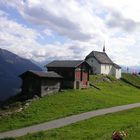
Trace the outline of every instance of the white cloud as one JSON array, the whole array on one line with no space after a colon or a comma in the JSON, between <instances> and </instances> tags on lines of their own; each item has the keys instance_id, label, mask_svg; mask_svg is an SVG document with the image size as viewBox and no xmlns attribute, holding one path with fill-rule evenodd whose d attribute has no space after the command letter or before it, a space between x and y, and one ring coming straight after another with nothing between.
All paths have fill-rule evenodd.
<instances>
[{"instance_id":1,"label":"white cloud","mask_svg":"<svg viewBox=\"0 0 140 140\"><path fill-rule=\"evenodd\" d=\"M112 9L119 12L125 17L133 20L137 22L139 22L140 20L140 7L139 9L140 1L138 0L126 0L128 1L124 0L98 0L102 6L108 8L108 9Z\"/></svg>"},{"instance_id":2,"label":"white cloud","mask_svg":"<svg viewBox=\"0 0 140 140\"><path fill-rule=\"evenodd\" d=\"M73 44L69 44L65 43L64 45L56 43L52 44L41 45L37 40L38 36L40 36L40 35L37 31L22 25L16 22L9 19L8 18L8 17L4 15L7 15L3 13L0 17L1 24L0 25L0 44L1 48L5 48L21 56L26 58L31 59L38 61L43 61L52 59L56 59L60 58L61 59L65 59L67 56L67 59L71 59L74 55L74 54L71 48L69 47ZM2 13L1 10L0 13ZM48 34L48 31L47 32Z\"/></svg>"},{"instance_id":3,"label":"white cloud","mask_svg":"<svg viewBox=\"0 0 140 140\"><path fill-rule=\"evenodd\" d=\"M31 24L34 25L32 28L18 23L10 19L0 10L0 18L1 22L0 27L0 43L3 48L7 47L10 50L22 56L27 58L31 58L37 61L41 61L55 59L84 59L85 56L93 50L102 50L103 43L106 42L106 47L107 52L112 59L119 64L124 65L140 65L139 56L139 49L140 23L140 19L139 0L129 0L129 2L125 0L84 0L80 1L72 0L68 1L62 0L58 1L54 0L16 0L18 1L10 0L12 1L5 0L0 4L6 5L11 8L16 8L23 18ZM45 37L38 31L37 27L40 27L47 37L52 37L54 41L50 44L42 44L38 41L39 37L45 39ZM55 33L65 38L63 42L55 41Z\"/></svg>"},{"instance_id":4,"label":"white cloud","mask_svg":"<svg viewBox=\"0 0 140 140\"><path fill-rule=\"evenodd\" d=\"M106 24L107 24L109 28L120 28L127 32L132 32L138 30L136 29L140 29L140 22L136 22L131 19L125 18L118 12L117 12L113 10L112 10L110 14L108 16Z\"/></svg>"}]
</instances>

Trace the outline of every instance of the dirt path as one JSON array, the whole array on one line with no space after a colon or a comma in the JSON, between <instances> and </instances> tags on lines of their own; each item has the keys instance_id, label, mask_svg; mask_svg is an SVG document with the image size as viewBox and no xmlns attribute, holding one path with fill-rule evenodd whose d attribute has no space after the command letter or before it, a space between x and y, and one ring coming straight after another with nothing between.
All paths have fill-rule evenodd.
<instances>
[{"instance_id":1,"label":"dirt path","mask_svg":"<svg viewBox=\"0 0 140 140\"><path fill-rule=\"evenodd\" d=\"M40 131L48 130L61 127L74 123L91 118L93 117L107 114L121 111L131 109L136 107L140 107L140 103L134 103L136 104L131 104L119 106L103 109L101 109L94 111L87 112L76 115L74 115L67 117L51 121L35 125L29 126L30 127L25 127L23 128L10 131L0 133L0 138L11 137L17 137L25 135L28 133L32 133Z\"/></svg>"}]
</instances>

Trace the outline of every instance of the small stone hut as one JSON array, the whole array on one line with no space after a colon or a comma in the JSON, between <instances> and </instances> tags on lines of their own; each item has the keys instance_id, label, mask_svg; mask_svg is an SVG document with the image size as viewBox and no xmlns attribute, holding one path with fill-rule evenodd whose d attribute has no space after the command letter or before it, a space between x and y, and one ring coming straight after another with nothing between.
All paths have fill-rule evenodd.
<instances>
[{"instance_id":1,"label":"small stone hut","mask_svg":"<svg viewBox=\"0 0 140 140\"><path fill-rule=\"evenodd\" d=\"M20 75L20 77L22 80L22 84L21 89L22 87L22 93L26 95L28 95L28 97L33 97L31 96L37 95L41 97L46 95L60 91L61 87L61 84L63 77L58 74L55 72L51 71L47 72L41 71L37 71L29 70L31 71L27 71Z\"/></svg>"}]
</instances>

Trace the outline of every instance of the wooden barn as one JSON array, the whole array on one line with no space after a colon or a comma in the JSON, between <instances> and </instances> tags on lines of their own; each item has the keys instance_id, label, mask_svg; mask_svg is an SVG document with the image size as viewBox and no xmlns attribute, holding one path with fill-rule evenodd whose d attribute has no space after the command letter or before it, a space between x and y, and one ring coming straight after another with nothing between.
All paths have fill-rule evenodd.
<instances>
[{"instance_id":1,"label":"wooden barn","mask_svg":"<svg viewBox=\"0 0 140 140\"><path fill-rule=\"evenodd\" d=\"M21 89L22 87L22 93L28 96L29 97L33 97L31 96L37 95L41 97L49 94L57 92L61 89L61 86L62 78L64 78L55 72L49 71L50 72L38 71L27 71L20 75L20 76L22 80L22 84Z\"/></svg>"},{"instance_id":2,"label":"wooden barn","mask_svg":"<svg viewBox=\"0 0 140 140\"><path fill-rule=\"evenodd\" d=\"M46 66L49 72L50 71L54 71L60 75L63 76L62 88L70 88L75 89L88 88L89 86L89 71L90 67L89 65L86 61L80 60L64 60L60 61L53 61L50 63L46 65Z\"/></svg>"}]
</instances>

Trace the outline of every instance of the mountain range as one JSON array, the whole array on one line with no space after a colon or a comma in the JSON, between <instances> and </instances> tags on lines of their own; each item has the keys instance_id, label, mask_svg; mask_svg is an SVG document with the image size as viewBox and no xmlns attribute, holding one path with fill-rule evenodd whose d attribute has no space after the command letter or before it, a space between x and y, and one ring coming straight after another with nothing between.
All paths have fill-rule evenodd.
<instances>
[{"instance_id":1,"label":"mountain range","mask_svg":"<svg viewBox=\"0 0 140 140\"><path fill-rule=\"evenodd\" d=\"M121 66L122 70L122 72L123 72L126 73L124 72L133 73L140 73L140 66Z\"/></svg>"},{"instance_id":2,"label":"mountain range","mask_svg":"<svg viewBox=\"0 0 140 140\"><path fill-rule=\"evenodd\" d=\"M6 50L2 49L0 49L0 100L3 100L18 93L21 85L21 80L18 76L22 73L28 70L42 70L41 68L29 60L22 58L15 54Z\"/></svg>"}]
</instances>

